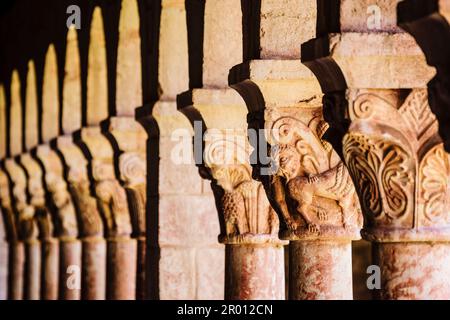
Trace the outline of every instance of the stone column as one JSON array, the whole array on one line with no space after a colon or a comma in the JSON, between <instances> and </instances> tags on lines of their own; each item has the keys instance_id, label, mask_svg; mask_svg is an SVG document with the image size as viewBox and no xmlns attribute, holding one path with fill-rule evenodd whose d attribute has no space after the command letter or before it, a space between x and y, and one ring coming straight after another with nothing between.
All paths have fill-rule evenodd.
<instances>
[{"instance_id":1,"label":"stone column","mask_svg":"<svg viewBox=\"0 0 450 320\"><path fill-rule=\"evenodd\" d=\"M398 13L397 22L400 27L413 36L425 55L427 60L427 64L436 68L436 75L428 84L428 91L430 107L439 122L439 133L443 141L445 150L450 153L450 117L448 111L450 107L449 97L450 95L450 62L448 58L450 50L447 44L450 40L450 1L446 0L436 0L426 1L408 0L399 2L397 9Z\"/></svg>"},{"instance_id":2,"label":"stone column","mask_svg":"<svg viewBox=\"0 0 450 320\"><path fill-rule=\"evenodd\" d=\"M204 8L189 8L189 15L194 16L196 12L204 15L203 32L199 33L196 21L188 20L189 39L191 43L190 52L190 85L198 85L195 70L200 71L202 89L194 89L179 96L179 106L194 125L195 133L194 151L203 155L202 159L196 159L203 178L209 179L218 205L219 217L222 227L219 241L226 245L225 270L225 299L236 300L285 300L284 245L288 243L278 240L279 222L275 212L271 207L264 192L262 184L252 180L252 170L250 164L251 149L247 140L246 108L243 100L234 90L228 87L228 71L234 65L242 61L243 47L241 1L237 0L213 1L209 0L204 3ZM205 150L197 150L203 142ZM202 61L195 61L196 56L201 56ZM202 48L196 47L197 42L203 44ZM223 34L227 34L227 41L223 41ZM198 130L197 125L206 126ZM204 39L195 39L202 35ZM223 16L223 12L230 13Z\"/></svg>"},{"instance_id":3,"label":"stone column","mask_svg":"<svg viewBox=\"0 0 450 320\"><path fill-rule=\"evenodd\" d=\"M259 182L252 180L252 170L250 164L251 149L248 143L245 118L246 112L245 104L237 94L231 90L218 90L196 89L192 93L192 107L186 107L182 110L195 124L207 125L205 135L202 130L196 130L194 139L200 143L194 143L197 147L204 142L204 150L194 150L202 153L204 158L198 163L202 177L212 181L211 186L215 196L222 229L218 240L226 246L225 269L225 300L283 300L285 296L284 255L283 245L288 244L278 239L279 222L275 212L271 207L264 191L263 185ZM213 112L220 109L234 117L223 118L219 112Z\"/></svg>"},{"instance_id":4,"label":"stone column","mask_svg":"<svg viewBox=\"0 0 450 320\"><path fill-rule=\"evenodd\" d=\"M426 84L435 72L426 65L422 52L410 36L401 32L396 26L395 3L375 2L386 18L376 32L370 29L371 24L365 24L365 4L346 1L341 3L341 35L327 35L302 46L309 53L304 61L316 74L326 95L329 111L327 119L330 123L337 143L342 142L342 154L356 187L365 219L362 234L364 238L374 243L374 263L381 267L381 289L377 296L382 299L448 299L450 295L450 276L444 271L448 264L449 257L447 203L448 157L438 133L438 124L429 107ZM340 79L332 85L329 79Z\"/></svg>"},{"instance_id":5,"label":"stone column","mask_svg":"<svg viewBox=\"0 0 450 320\"><path fill-rule=\"evenodd\" d=\"M9 180L6 172L2 168L0 171L0 196L2 215L7 233L8 255L5 260L6 276L5 282L2 283L2 292L4 289L4 299L13 299L14 295L13 284L14 284L16 272L14 270L21 268L23 268L23 245L20 241L19 243L17 225L11 202L12 198L9 189ZM17 259L18 256L22 259Z\"/></svg>"},{"instance_id":6,"label":"stone column","mask_svg":"<svg viewBox=\"0 0 450 320\"><path fill-rule=\"evenodd\" d=\"M147 137L144 129L135 119L135 108L142 106L142 78L140 29L140 20L137 0L122 0L119 24L119 39L117 65L116 92L116 117L109 118L109 131L117 147L115 151L117 155L120 180L127 193L133 229L132 236L137 242L136 299L143 300L145 296L146 226L147 173L146 168L146 143Z\"/></svg>"},{"instance_id":7,"label":"stone column","mask_svg":"<svg viewBox=\"0 0 450 320\"><path fill-rule=\"evenodd\" d=\"M37 238L38 234L37 229L37 224L34 218L34 208L29 205L27 201L27 182L25 172L12 158L5 160L5 167L12 181L12 194L14 201L14 209L16 213L16 219L18 230L18 236L22 243L16 250L11 258L14 266L12 281L12 286L10 289L10 298L14 300L30 299L39 299L40 260L39 252L40 248Z\"/></svg>"},{"instance_id":8,"label":"stone column","mask_svg":"<svg viewBox=\"0 0 450 320\"><path fill-rule=\"evenodd\" d=\"M45 182L51 197L51 202L54 207L58 224L55 233L59 241L59 256L54 258L59 260L59 270L54 273L57 275L54 282L50 283L52 294L48 296L52 299L58 299L58 295L62 299L68 300L79 299L80 289L72 285L67 281L73 266L81 268L81 243L78 237L78 224L74 205L65 180L64 179L63 166L61 161L56 152L47 145L40 145L37 149L37 157L41 162L45 171Z\"/></svg>"},{"instance_id":9,"label":"stone column","mask_svg":"<svg viewBox=\"0 0 450 320\"><path fill-rule=\"evenodd\" d=\"M75 273L71 274L71 286L81 286L81 292L71 291L78 294L77 298L89 300L104 300L106 296L106 243L102 218L98 209L96 199L91 194L88 172L88 161L79 146L76 145L73 136L82 126L81 78L80 62L76 29L72 27L67 34L66 56L62 111L62 123L63 135L58 137L56 141L56 149L60 153L65 170L65 178L68 184L69 191L72 197L79 224L79 236L82 246L81 269L81 279L77 279L77 270L71 270ZM72 294L69 298L76 298Z\"/></svg>"},{"instance_id":10,"label":"stone column","mask_svg":"<svg viewBox=\"0 0 450 320\"><path fill-rule=\"evenodd\" d=\"M109 142L101 132L100 127L87 127L82 129L81 134L81 139L86 146L92 158L92 171L95 184L95 192L100 211L105 218L107 243L107 299L135 299L136 277L137 245L136 240L131 238L132 228L126 192L115 177L114 164L114 155L113 150Z\"/></svg>"},{"instance_id":11,"label":"stone column","mask_svg":"<svg viewBox=\"0 0 450 320\"><path fill-rule=\"evenodd\" d=\"M250 58L260 57L262 60L250 60L233 68L230 73L229 82L245 99L249 112L248 119L249 127L259 130L266 129L264 139L254 146L264 155L265 145L269 144L271 161L259 158L259 163L254 166L255 173L264 184L267 194L281 221L280 238L290 240L289 299L352 299L352 272L351 241L359 239L359 231L362 221L352 182L345 167L331 146L322 139L327 127L322 114L322 95L319 84L310 71L295 60L300 54L298 44L315 36L316 30L317 2L310 0L285 1L281 7L277 1L262 0L257 24L251 18L247 24L259 27L259 52L253 53ZM283 15L290 19L280 19Z\"/></svg>"},{"instance_id":12,"label":"stone column","mask_svg":"<svg viewBox=\"0 0 450 320\"><path fill-rule=\"evenodd\" d=\"M25 292L25 299L34 300L40 300L42 275L41 271L42 263L42 245L41 241L45 241L46 238L54 236L48 233L48 229L54 230L52 227L44 226L42 220L46 220L50 219L51 224L51 218L45 203L45 191L43 185L43 176L41 168L37 162L32 157L28 152L20 156L20 162L25 169L28 180L28 191L31 198L29 202L33 208L35 213L36 226L39 231L39 240L36 236L33 238L26 241L26 255L30 259L26 261L25 274L26 279Z\"/></svg>"},{"instance_id":13,"label":"stone column","mask_svg":"<svg viewBox=\"0 0 450 320\"><path fill-rule=\"evenodd\" d=\"M90 186L87 170L87 161L82 152L74 143L71 135L66 135L58 138L57 143L57 147L63 156L64 163L68 171L67 177L68 187L73 198L74 204L78 217L80 238L82 245L81 272L81 299L90 300L104 300L106 293L106 241L103 235L104 231L102 218L98 209L96 199L91 195Z\"/></svg>"},{"instance_id":14,"label":"stone column","mask_svg":"<svg viewBox=\"0 0 450 320\"><path fill-rule=\"evenodd\" d=\"M157 78L151 89L156 101L137 109L136 116L147 132L148 136L147 147L148 194L147 203L147 285L149 298L165 300L196 299L224 299L224 246L217 243L217 235L220 229L214 198L210 187L200 177L194 162L192 152L192 128L187 118L177 110L177 95L189 89L189 66L187 20L185 0L163 0L160 14L159 41L151 42L153 53L160 58L151 66L158 71Z\"/></svg>"},{"instance_id":15,"label":"stone column","mask_svg":"<svg viewBox=\"0 0 450 320\"><path fill-rule=\"evenodd\" d=\"M7 233L5 223L5 218L3 212L3 208L2 210L0 206L0 262L1 260L0 267L0 300L7 300L8 288L7 286L8 282L8 259L9 249L7 239Z\"/></svg>"}]
</instances>

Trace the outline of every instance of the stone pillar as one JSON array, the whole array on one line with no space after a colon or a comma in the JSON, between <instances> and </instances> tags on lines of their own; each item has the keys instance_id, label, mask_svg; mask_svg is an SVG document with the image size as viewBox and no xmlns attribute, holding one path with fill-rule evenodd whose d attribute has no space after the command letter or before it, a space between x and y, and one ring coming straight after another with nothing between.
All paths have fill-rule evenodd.
<instances>
[{"instance_id":1,"label":"stone pillar","mask_svg":"<svg viewBox=\"0 0 450 320\"><path fill-rule=\"evenodd\" d=\"M79 223L79 233L82 246L81 271L81 294L80 298L86 300L104 300L106 293L106 241L103 235L104 233L102 218L98 209L96 199L90 194L90 185L87 170L87 161L82 152L74 142L70 134L57 138L57 147L63 156L64 162L68 172L67 177L68 187L72 196L77 214Z\"/></svg>"},{"instance_id":2,"label":"stone pillar","mask_svg":"<svg viewBox=\"0 0 450 320\"><path fill-rule=\"evenodd\" d=\"M46 251L49 259L59 260L58 270L54 270L55 274L60 276L54 277L54 282L47 282L52 293L48 295L49 299L75 299L79 299L80 291L77 287L69 284L67 279L73 266L81 268L81 243L78 239L78 224L74 205L65 180L64 179L63 166L61 160L55 151L51 149L48 145L40 145L37 149L37 157L41 162L45 171L45 181L47 189L50 193L51 201L56 214L57 226L55 229L55 233L59 241L59 253L57 257L53 257L54 253L50 251ZM49 244L49 248L55 249L54 244ZM54 269L57 266L53 265L50 269Z\"/></svg>"},{"instance_id":3,"label":"stone pillar","mask_svg":"<svg viewBox=\"0 0 450 320\"><path fill-rule=\"evenodd\" d=\"M436 74L432 80L428 83L428 91L430 107L439 122L439 133L443 141L445 150L450 153L450 117L448 111L450 107L449 103L450 89L450 62L448 58L450 50L447 44L450 40L450 1L446 0L436 0L426 1L409 0L399 2L397 10L398 12L397 22L400 27L413 36L425 55L427 60L428 65L436 68Z\"/></svg>"},{"instance_id":4,"label":"stone pillar","mask_svg":"<svg viewBox=\"0 0 450 320\"><path fill-rule=\"evenodd\" d=\"M153 66L158 72L157 82L159 86L151 88L158 100L137 110L136 115L148 133L147 150L147 195L147 285L149 298L166 300L193 299L224 299L224 246L217 243L217 235L220 231L214 199L211 189L200 177L194 162L192 152L192 128L187 118L177 110L176 96L189 89L189 66L187 25L185 0L163 0L159 30L159 41L151 44L155 53L159 58L158 64Z\"/></svg>"},{"instance_id":5,"label":"stone pillar","mask_svg":"<svg viewBox=\"0 0 450 320\"><path fill-rule=\"evenodd\" d=\"M109 121L109 131L117 147L115 151L117 155L120 180L127 193L133 229L132 236L137 242L136 299L143 300L146 292L145 283L146 239L146 201L147 197L146 148L147 137L145 131L135 119L135 108L142 106L142 78L140 29L140 20L137 0L122 0L119 24L119 39L117 65L116 92L116 117L112 117Z\"/></svg>"},{"instance_id":6,"label":"stone pillar","mask_svg":"<svg viewBox=\"0 0 450 320\"><path fill-rule=\"evenodd\" d=\"M7 233L5 223L5 217L3 211L0 206L0 300L7 300L8 288L7 286L8 282L8 259L9 249L7 239Z\"/></svg>"},{"instance_id":7,"label":"stone pillar","mask_svg":"<svg viewBox=\"0 0 450 320\"><path fill-rule=\"evenodd\" d=\"M448 299L450 295L450 277L443 271L449 258L448 249L447 189L448 157L438 133L438 123L429 106L426 84L435 72L426 65L423 54L412 38L396 28L395 3L374 2L386 16L375 33L371 28L371 24L365 24L366 5L347 1L341 3L341 34L325 36L305 44L302 49L308 53L303 60L314 72L321 83L329 109L327 117L337 142L342 144L342 154L356 187L364 216L363 237L374 243L374 263L381 267L381 290L377 293L380 299ZM380 29L391 33L379 33ZM329 79L338 79L334 84Z\"/></svg>"},{"instance_id":8,"label":"stone pillar","mask_svg":"<svg viewBox=\"0 0 450 320\"><path fill-rule=\"evenodd\" d=\"M362 221L352 182L347 170L330 144L322 139L327 127L322 114L322 95L319 84L310 71L295 60L300 54L298 44L316 36L317 1L309 0L284 1L282 7L278 1L262 0L258 18L246 18L249 28L259 26L259 51L250 55L250 59L260 57L262 60L250 60L233 68L230 73L229 82L245 99L249 112L248 119L249 127L258 130L265 129L265 137L255 145L260 155L258 164L254 166L255 173L264 184L268 197L281 220L280 239L290 240L289 299L352 299L351 241L359 239L359 231ZM268 142L271 161L261 158Z\"/></svg>"},{"instance_id":9,"label":"stone pillar","mask_svg":"<svg viewBox=\"0 0 450 320\"><path fill-rule=\"evenodd\" d=\"M75 269L70 279L72 287L82 285L80 294L75 289L69 292L77 293L79 298L89 300L104 300L106 296L106 243L102 218L98 209L96 199L91 194L90 185L87 168L88 162L79 146L76 145L73 136L82 127L81 72L76 28L72 27L67 34L66 56L62 111L62 124L63 134L56 139L56 148L60 153L65 170L65 178L68 184L68 188L72 197L78 221L79 235L82 247L81 266L81 279L77 279ZM73 295L67 298L76 298Z\"/></svg>"},{"instance_id":10,"label":"stone pillar","mask_svg":"<svg viewBox=\"0 0 450 320\"><path fill-rule=\"evenodd\" d=\"M14 266L14 270L13 281L10 293L11 300L20 300L25 299L30 300L39 299L40 261L40 246L37 240L38 234L37 225L34 208L29 205L27 199L27 183L25 171L14 159L7 159L5 162L5 167L12 181L12 194L14 201L14 207L18 229L18 237L23 243L13 251L13 257L11 257L13 264L22 264Z\"/></svg>"},{"instance_id":11,"label":"stone pillar","mask_svg":"<svg viewBox=\"0 0 450 320\"><path fill-rule=\"evenodd\" d=\"M136 240L131 238L132 228L126 192L115 177L114 164L114 155L113 150L109 142L101 132L100 127L87 127L82 129L81 134L82 141L86 146L92 158L92 172L95 183L95 192L100 211L104 217L106 225L107 249L107 299L135 299L136 277L137 245Z\"/></svg>"},{"instance_id":12,"label":"stone pillar","mask_svg":"<svg viewBox=\"0 0 450 320\"><path fill-rule=\"evenodd\" d=\"M6 172L2 169L0 169L0 197L2 216L6 233L7 247L7 251L2 253L7 255L4 260L4 263L5 273L2 278L1 289L3 296L2 295L3 300L12 299L11 291L14 278L13 277L14 270L19 267L15 262L15 258L18 254L18 234L16 222L11 202L12 199L9 190L9 180Z\"/></svg>"},{"instance_id":13,"label":"stone pillar","mask_svg":"<svg viewBox=\"0 0 450 320\"><path fill-rule=\"evenodd\" d=\"M211 186L215 196L222 229L218 240L226 246L225 273L225 300L281 300L285 298L284 255L283 245L288 243L278 240L279 221L267 198L262 184L253 180L250 159L251 149L248 143L245 117L246 113L245 104L235 91L229 89L221 90L194 89L192 93L191 107L186 107L182 110L197 128L194 139L201 142L193 144L198 148L203 140L204 150L194 150L203 153L203 158L198 163L202 177L212 181ZM220 108L230 115L225 119L216 111ZM197 129L199 124L206 126L206 132Z\"/></svg>"}]
</instances>

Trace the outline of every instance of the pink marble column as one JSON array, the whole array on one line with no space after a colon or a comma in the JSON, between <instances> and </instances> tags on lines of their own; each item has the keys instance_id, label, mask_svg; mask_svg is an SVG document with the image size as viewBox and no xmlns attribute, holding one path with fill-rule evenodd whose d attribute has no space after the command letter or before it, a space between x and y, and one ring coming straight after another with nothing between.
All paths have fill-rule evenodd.
<instances>
[{"instance_id":1,"label":"pink marble column","mask_svg":"<svg viewBox=\"0 0 450 320\"><path fill-rule=\"evenodd\" d=\"M42 272L41 295L41 300L58 300L58 289L59 267L59 242L54 238L50 238L46 239L42 242Z\"/></svg>"},{"instance_id":2,"label":"pink marble column","mask_svg":"<svg viewBox=\"0 0 450 320\"><path fill-rule=\"evenodd\" d=\"M118 238L108 239L107 264L107 299L114 300L134 300L136 296L136 274L137 252L137 243L136 239Z\"/></svg>"},{"instance_id":3,"label":"pink marble column","mask_svg":"<svg viewBox=\"0 0 450 320\"><path fill-rule=\"evenodd\" d=\"M84 300L104 300L106 296L106 241L101 238L87 238L83 240L82 247L83 247L82 254L82 278L81 283L82 291L81 298Z\"/></svg>"},{"instance_id":4,"label":"pink marble column","mask_svg":"<svg viewBox=\"0 0 450 320\"><path fill-rule=\"evenodd\" d=\"M40 300L41 270L42 265L41 260L41 245L40 241L34 239L25 242L25 256L24 279L24 300Z\"/></svg>"},{"instance_id":5,"label":"pink marble column","mask_svg":"<svg viewBox=\"0 0 450 320\"><path fill-rule=\"evenodd\" d=\"M6 300L8 297L8 274L9 254L9 248L8 243L0 240L0 300Z\"/></svg>"},{"instance_id":6,"label":"pink marble column","mask_svg":"<svg viewBox=\"0 0 450 320\"><path fill-rule=\"evenodd\" d=\"M380 267L381 271L381 289L378 298L384 299L421 300L450 300L450 246L448 243L416 242L399 242L397 243L374 243L374 263Z\"/></svg>"},{"instance_id":7,"label":"pink marble column","mask_svg":"<svg viewBox=\"0 0 450 320\"><path fill-rule=\"evenodd\" d=\"M23 300L24 275L25 249L23 242L18 241L10 243L10 254L9 258L10 262L9 267L9 277L8 294L10 300Z\"/></svg>"},{"instance_id":8,"label":"pink marble column","mask_svg":"<svg viewBox=\"0 0 450 320\"><path fill-rule=\"evenodd\" d=\"M290 244L290 279L289 298L293 300L353 300L351 253L351 242L319 241L292 241Z\"/></svg>"},{"instance_id":9,"label":"pink marble column","mask_svg":"<svg viewBox=\"0 0 450 320\"><path fill-rule=\"evenodd\" d=\"M77 277L81 275L69 272L72 267L79 268L81 271L82 248L81 241L72 239L66 241L64 240L60 242L60 281L59 285L60 291L60 299L67 300L79 300L81 292L79 285L73 283L68 279L71 277ZM76 278L74 281L78 281Z\"/></svg>"},{"instance_id":10,"label":"pink marble column","mask_svg":"<svg viewBox=\"0 0 450 320\"><path fill-rule=\"evenodd\" d=\"M285 300L284 273L284 250L282 245L226 245L226 258L225 262L226 266L225 283L225 298L228 300Z\"/></svg>"}]
</instances>

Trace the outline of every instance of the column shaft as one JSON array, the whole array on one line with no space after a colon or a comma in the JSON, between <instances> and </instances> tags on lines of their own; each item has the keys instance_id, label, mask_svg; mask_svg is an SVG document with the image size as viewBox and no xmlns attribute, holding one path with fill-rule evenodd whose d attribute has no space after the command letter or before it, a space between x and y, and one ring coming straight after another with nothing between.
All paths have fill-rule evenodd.
<instances>
[{"instance_id":1,"label":"column shaft","mask_svg":"<svg viewBox=\"0 0 450 320\"><path fill-rule=\"evenodd\" d=\"M73 267L81 269L82 249L81 241L77 240L64 240L60 242L60 281L59 285L60 289L60 299L67 300L79 300L81 291L79 287L79 279L73 279L79 276L79 274L74 274L75 270L71 270Z\"/></svg>"},{"instance_id":2,"label":"column shaft","mask_svg":"<svg viewBox=\"0 0 450 320\"><path fill-rule=\"evenodd\" d=\"M97 238L93 239L85 239L82 244L83 248L82 253L82 292L81 296L83 300L104 300L106 296L106 241L101 238Z\"/></svg>"},{"instance_id":3,"label":"column shaft","mask_svg":"<svg viewBox=\"0 0 450 320\"><path fill-rule=\"evenodd\" d=\"M58 240L54 239L45 239L42 244L42 271L41 294L41 300L58 300L58 292L59 258L59 244Z\"/></svg>"},{"instance_id":4,"label":"column shaft","mask_svg":"<svg viewBox=\"0 0 450 320\"><path fill-rule=\"evenodd\" d=\"M9 286L8 284L9 291L8 295L10 300L23 300L24 268L25 254L25 250L23 242L12 242L10 246L9 280Z\"/></svg>"},{"instance_id":5,"label":"column shaft","mask_svg":"<svg viewBox=\"0 0 450 320\"><path fill-rule=\"evenodd\" d=\"M24 300L39 300L40 298L41 270L42 265L41 260L42 255L41 252L41 245L40 241L33 240L25 242L25 256L24 279Z\"/></svg>"},{"instance_id":6,"label":"column shaft","mask_svg":"<svg viewBox=\"0 0 450 320\"><path fill-rule=\"evenodd\" d=\"M6 300L8 297L8 274L9 252L9 246L7 242L4 242L0 241L0 262L1 260L0 267L0 300Z\"/></svg>"},{"instance_id":7,"label":"column shaft","mask_svg":"<svg viewBox=\"0 0 450 320\"><path fill-rule=\"evenodd\" d=\"M108 279L107 284L107 298L113 300L134 300L136 296L136 273L137 251L137 241L134 239L125 239L117 238L108 240L108 258L107 275Z\"/></svg>"},{"instance_id":8,"label":"column shaft","mask_svg":"<svg viewBox=\"0 0 450 320\"><path fill-rule=\"evenodd\" d=\"M446 300L450 299L450 275L448 271L450 263L450 243L402 242L396 243L374 243L373 247L374 263L380 267L381 271L381 287L378 298L384 299L433 300Z\"/></svg>"},{"instance_id":9,"label":"column shaft","mask_svg":"<svg viewBox=\"0 0 450 320\"><path fill-rule=\"evenodd\" d=\"M289 298L293 300L349 300L353 299L352 279L351 253L351 242L321 241L292 241L289 246L290 248L290 279Z\"/></svg>"},{"instance_id":10,"label":"column shaft","mask_svg":"<svg viewBox=\"0 0 450 320\"><path fill-rule=\"evenodd\" d=\"M226 267L225 280L225 298L228 300L285 300L284 273L284 250L282 245L244 245L226 245L226 258L225 263Z\"/></svg>"}]
</instances>

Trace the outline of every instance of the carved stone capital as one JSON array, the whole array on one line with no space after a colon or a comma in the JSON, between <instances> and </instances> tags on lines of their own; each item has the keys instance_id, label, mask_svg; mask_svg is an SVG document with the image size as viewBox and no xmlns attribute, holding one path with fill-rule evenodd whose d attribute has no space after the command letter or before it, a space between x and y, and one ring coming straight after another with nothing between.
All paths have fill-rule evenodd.
<instances>
[{"instance_id":1,"label":"carved stone capital","mask_svg":"<svg viewBox=\"0 0 450 320\"><path fill-rule=\"evenodd\" d=\"M279 221L266 196L263 185L252 178L252 168L250 164L250 156L253 150L249 144L245 119L246 111L244 102L234 90L228 89L196 89L186 93L179 97L179 104L184 103L181 110L192 123L201 122L205 132L194 138L203 140L203 162L199 166L202 177L212 181L212 188L218 207L221 226L220 242L226 244L275 244L282 245L287 243L278 239ZM228 111L226 118L217 112L221 108Z\"/></svg>"},{"instance_id":2,"label":"carved stone capital","mask_svg":"<svg viewBox=\"0 0 450 320\"><path fill-rule=\"evenodd\" d=\"M8 234L7 236L9 241L13 242L18 240L19 235L16 221L12 206L11 196L10 191L9 180L6 172L0 169L0 199L3 217L5 221L5 226Z\"/></svg>"},{"instance_id":3,"label":"carved stone capital","mask_svg":"<svg viewBox=\"0 0 450 320\"><path fill-rule=\"evenodd\" d=\"M355 183L365 217L363 235L366 239L385 242L406 241L448 241L450 237L450 221L448 215L448 196L450 171L448 154L444 151L442 142L438 134L438 124L429 107L426 89L400 90L355 90L349 92L349 111L352 123L344 140L344 154L347 165Z\"/></svg>"},{"instance_id":4,"label":"carved stone capital","mask_svg":"<svg viewBox=\"0 0 450 320\"><path fill-rule=\"evenodd\" d=\"M88 162L81 150L73 141L72 136L62 136L57 139L57 146L63 157L65 165L68 171L67 177L68 179L68 187L73 198L75 208L79 217L80 224L79 228L80 236L85 238L90 237L99 237L103 236L103 224L100 213L97 206L97 201L91 194L90 182L89 181L87 169Z\"/></svg>"},{"instance_id":5,"label":"carved stone capital","mask_svg":"<svg viewBox=\"0 0 450 320\"><path fill-rule=\"evenodd\" d=\"M21 239L26 240L36 239L38 236L38 230L35 218L35 209L28 203L27 188L27 181L26 174L22 167L12 159L7 159L5 162L5 167L9 174L13 183L12 190L12 197L15 210L18 215L16 219L19 235Z\"/></svg>"},{"instance_id":6,"label":"carved stone capital","mask_svg":"<svg viewBox=\"0 0 450 320\"><path fill-rule=\"evenodd\" d=\"M45 171L44 176L44 180L46 184L48 192L50 192L53 205L54 205L57 211L58 224L57 231L58 237L71 239L78 237L78 230L77 219L74 205L65 180L64 179L63 166L61 160L55 151L51 149L48 145L40 145L37 149L36 156L41 162Z\"/></svg>"},{"instance_id":7,"label":"carved stone capital","mask_svg":"<svg viewBox=\"0 0 450 320\"><path fill-rule=\"evenodd\" d=\"M105 220L108 237L130 236L132 232L132 228L126 192L117 179L115 174L114 161L114 152L110 143L102 133L100 127L83 128L81 134L83 143L87 146L89 152L92 157L91 163L92 169L92 174L95 181L95 193L99 204L99 208Z\"/></svg>"}]
</instances>

